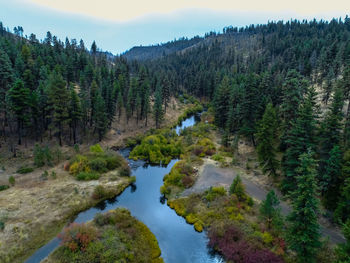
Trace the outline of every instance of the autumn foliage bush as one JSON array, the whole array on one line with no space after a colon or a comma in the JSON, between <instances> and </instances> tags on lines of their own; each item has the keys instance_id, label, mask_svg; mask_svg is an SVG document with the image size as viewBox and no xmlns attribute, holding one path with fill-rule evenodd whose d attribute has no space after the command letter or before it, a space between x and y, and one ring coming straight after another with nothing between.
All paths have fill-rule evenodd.
<instances>
[{"instance_id":1,"label":"autumn foliage bush","mask_svg":"<svg viewBox=\"0 0 350 263\"><path fill-rule=\"evenodd\" d=\"M229 224L224 226L214 226L210 228L208 233L209 241L208 245L223 255L226 260L235 262L236 263L282 263L284 260L269 250L265 249L258 248L244 240L244 236L241 230L236 226L232 224Z\"/></svg>"},{"instance_id":2,"label":"autumn foliage bush","mask_svg":"<svg viewBox=\"0 0 350 263\"><path fill-rule=\"evenodd\" d=\"M81 251L85 251L90 243L98 238L98 233L96 229L92 226L85 224L81 224L73 223L68 226L68 227L64 229L63 233L59 234L59 238L61 239L61 245L69 249L70 251L75 252L79 250Z\"/></svg>"}]
</instances>

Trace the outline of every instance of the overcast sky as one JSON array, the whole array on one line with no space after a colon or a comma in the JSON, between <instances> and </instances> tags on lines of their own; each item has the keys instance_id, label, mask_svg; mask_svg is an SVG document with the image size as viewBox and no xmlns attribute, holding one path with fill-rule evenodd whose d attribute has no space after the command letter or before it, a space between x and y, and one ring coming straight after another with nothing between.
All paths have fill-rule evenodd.
<instances>
[{"instance_id":1,"label":"overcast sky","mask_svg":"<svg viewBox=\"0 0 350 263\"><path fill-rule=\"evenodd\" d=\"M78 40L83 39L88 47L95 39L99 48L110 51L115 54L123 52L137 45L144 45L155 44L175 39L183 36L190 37L203 34L210 31L221 31L223 27L231 25L236 26L243 26L251 24L265 23L272 20L288 20L292 18L303 19L330 19L334 17L345 17L346 14L350 14L350 1L338 0L329 1L319 0L295 0L291 1L275 0L251 0L245 1L225 0L96 0L0 0L0 21L12 30L14 26L22 25L26 34L35 33L40 40L45 37L47 30L63 40L67 36Z\"/></svg>"}]
</instances>

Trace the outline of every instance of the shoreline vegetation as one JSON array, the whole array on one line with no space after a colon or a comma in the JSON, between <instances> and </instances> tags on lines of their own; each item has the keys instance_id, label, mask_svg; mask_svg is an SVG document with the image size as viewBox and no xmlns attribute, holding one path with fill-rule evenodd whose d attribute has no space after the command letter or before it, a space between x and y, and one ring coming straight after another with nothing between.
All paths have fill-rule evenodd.
<instances>
[{"instance_id":1,"label":"shoreline vegetation","mask_svg":"<svg viewBox=\"0 0 350 263\"><path fill-rule=\"evenodd\" d=\"M102 214L97 214L93 220L89 222L81 224L71 224L60 234L61 246L52 253L49 256L44 262L48 263L94 262L126 262L145 263L163 263L161 256L161 252L154 234L148 229L146 225L134 218L127 209L119 208Z\"/></svg>"}]
</instances>

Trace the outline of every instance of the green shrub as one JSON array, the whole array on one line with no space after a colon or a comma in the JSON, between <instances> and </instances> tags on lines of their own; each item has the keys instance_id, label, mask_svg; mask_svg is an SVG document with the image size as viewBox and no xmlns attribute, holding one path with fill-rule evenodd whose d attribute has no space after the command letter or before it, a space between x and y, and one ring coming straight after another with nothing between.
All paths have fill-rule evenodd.
<instances>
[{"instance_id":1,"label":"green shrub","mask_svg":"<svg viewBox=\"0 0 350 263\"><path fill-rule=\"evenodd\" d=\"M90 147L90 152L93 153L102 153L104 152L102 148L99 144L97 144Z\"/></svg>"},{"instance_id":2,"label":"green shrub","mask_svg":"<svg viewBox=\"0 0 350 263\"><path fill-rule=\"evenodd\" d=\"M10 185L14 186L15 184L15 180L14 176L10 176L9 179L9 181Z\"/></svg>"},{"instance_id":3,"label":"green shrub","mask_svg":"<svg viewBox=\"0 0 350 263\"><path fill-rule=\"evenodd\" d=\"M136 160L139 159L143 159L148 161L153 164L168 164L172 158L179 157L182 152L183 152L181 143L177 141L177 136L175 131L167 130L161 130L159 134L151 135L144 138L141 142L141 144L137 145L131 152L129 157Z\"/></svg>"},{"instance_id":4,"label":"green shrub","mask_svg":"<svg viewBox=\"0 0 350 263\"><path fill-rule=\"evenodd\" d=\"M107 169L109 170L113 170L121 166L122 162L123 161L121 156L120 155L117 155L113 156L109 156L105 159L107 163Z\"/></svg>"},{"instance_id":5,"label":"green shrub","mask_svg":"<svg viewBox=\"0 0 350 263\"><path fill-rule=\"evenodd\" d=\"M3 231L5 227L5 222L1 221L0 222L0 230Z\"/></svg>"},{"instance_id":6,"label":"green shrub","mask_svg":"<svg viewBox=\"0 0 350 263\"><path fill-rule=\"evenodd\" d=\"M20 174L25 174L30 173L34 171L34 168L30 167L22 166L24 167L19 168L16 172Z\"/></svg>"},{"instance_id":7,"label":"green shrub","mask_svg":"<svg viewBox=\"0 0 350 263\"><path fill-rule=\"evenodd\" d=\"M93 170L98 172L103 173L107 171L108 171L107 166L107 161L104 159L100 157L96 158L95 158L89 161L88 166Z\"/></svg>"},{"instance_id":8,"label":"green shrub","mask_svg":"<svg viewBox=\"0 0 350 263\"><path fill-rule=\"evenodd\" d=\"M99 175L98 173L94 172L80 172L76 177L77 180L82 181L94 180L98 180L100 176Z\"/></svg>"},{"instance_id":9,"label":"green shrub","mask_svg":"<svg viewBox=\"0 0 350 263\"><path fill-rule=\"evenodd\" d=\"M230 187L230 194L235 194L240 201L241 201L245 200L247 196L246 197L245 188L239 175L237 175L235 179L233 181Z\"/></svg>"},{"instance_id":10,"label":"green shrub","mask_svg":"<svg viewBox=\"0 0 350 263\"><path fill-rule=\"evenodd\" d=\"M219 154L216 154L211 157L214 161L223 162L224 160L223 156Z\"/></svg>"},{"instance_id":11,"label":"green shrub","mask_svg":"<svg viewBox=\"0 0 350 263\"><path fill-rule=\"evenodd\" d=\"M79 145L78 144L74 144L73 148L76 153L79 153L80 151Z\"/></svg>"},{"instance_id":12,"label":"green shrub","mask_svg":"<svg viewBox=\"0 0 350 263\"><path fill-rule=\"evenodd\" d=\"M99 185L95 187L93 192L92 197L93 199L98 200L103 199L109 196L109 192L101 185Z\"/></svg>"},{"instance_id":13,"label":"green shrub","mask_svg":"<svg viewBox=\"0 0 350 263\"><path fill-rule=\"evenodd\" d=\"M206 194L205 199L208 201L212 201L218 197L220 196L224 196L226 195L226 191L224 187L211 187L210 189L206 191Z\"/></svg>"},{"instance_id":14,"label":"green shrub","mask_svg":"<svg viewBox=\"0 0 350 263\"><path fill-rule=\"evenodd\" d=\"M131 183L135 183L136 181L136 176L131 176L129 182Z\"/></svg>"},{"instance_id":15,"label":"green shrub","mask_svg":"<svg viewBox=\"0 0 350 263\"><path fill-rule=\"evenodd\" d=\"M0 191L2 191L10 188L10 186L8 185L0 185Z\"/></svg>"},{"instance_id":16,"label":"green shrub","mask_svg":"<svg viewBox=\"0 0 350 263\"><path fill-rule=\"evenodd\" d=\"M52 161L53 159L52 154L48 146L42 147L40 145L36 144L34 148L34 163L37 167L41 167L45 165L52 165Z\"/></svg>"}]
</instances>

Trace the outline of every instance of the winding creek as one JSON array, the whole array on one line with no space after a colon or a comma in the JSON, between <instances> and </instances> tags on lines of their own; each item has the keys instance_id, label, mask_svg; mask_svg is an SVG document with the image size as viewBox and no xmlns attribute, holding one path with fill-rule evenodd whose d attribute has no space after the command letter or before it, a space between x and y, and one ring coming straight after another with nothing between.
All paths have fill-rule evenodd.
<instances>
[{"instance_id":1,"label":"winding creek","mask_svg":"<svg viewBox=\"0 0 350 263\"><path fill-rule=\"evenodd\" d=\"M211 254L207 246L207 237L204 232L200 233L196 232L192 225L187 224L184 218L178 216L175 211L169 208L161 197L159 189L163 183L163 176L169 172L177 160L172 160L166 167L158 166L150 166L141 161L135 161L127 159L132 170L132 175L136 176L136 183L130 186L119 196L102 202L98 205L83 212L79 213L73 222L82 223L92 220L96 214L121 207L127 208L133 216L147 225L157 238L162 253L161 255L166 263L174 263L179 262L184 263L188 262L195 263L216 263L223 262L220 256ZM38 263L45 258L54 250L58 247L60 242L58 238L54 238L48 243L36 251L25 263ZM192 116L184 121L175 128L178 135L181 129L192 126L198 121L198 116ZM129 156L129 149L124 149L119 152L126 158Z\"/></svg>"}]
</instances>

